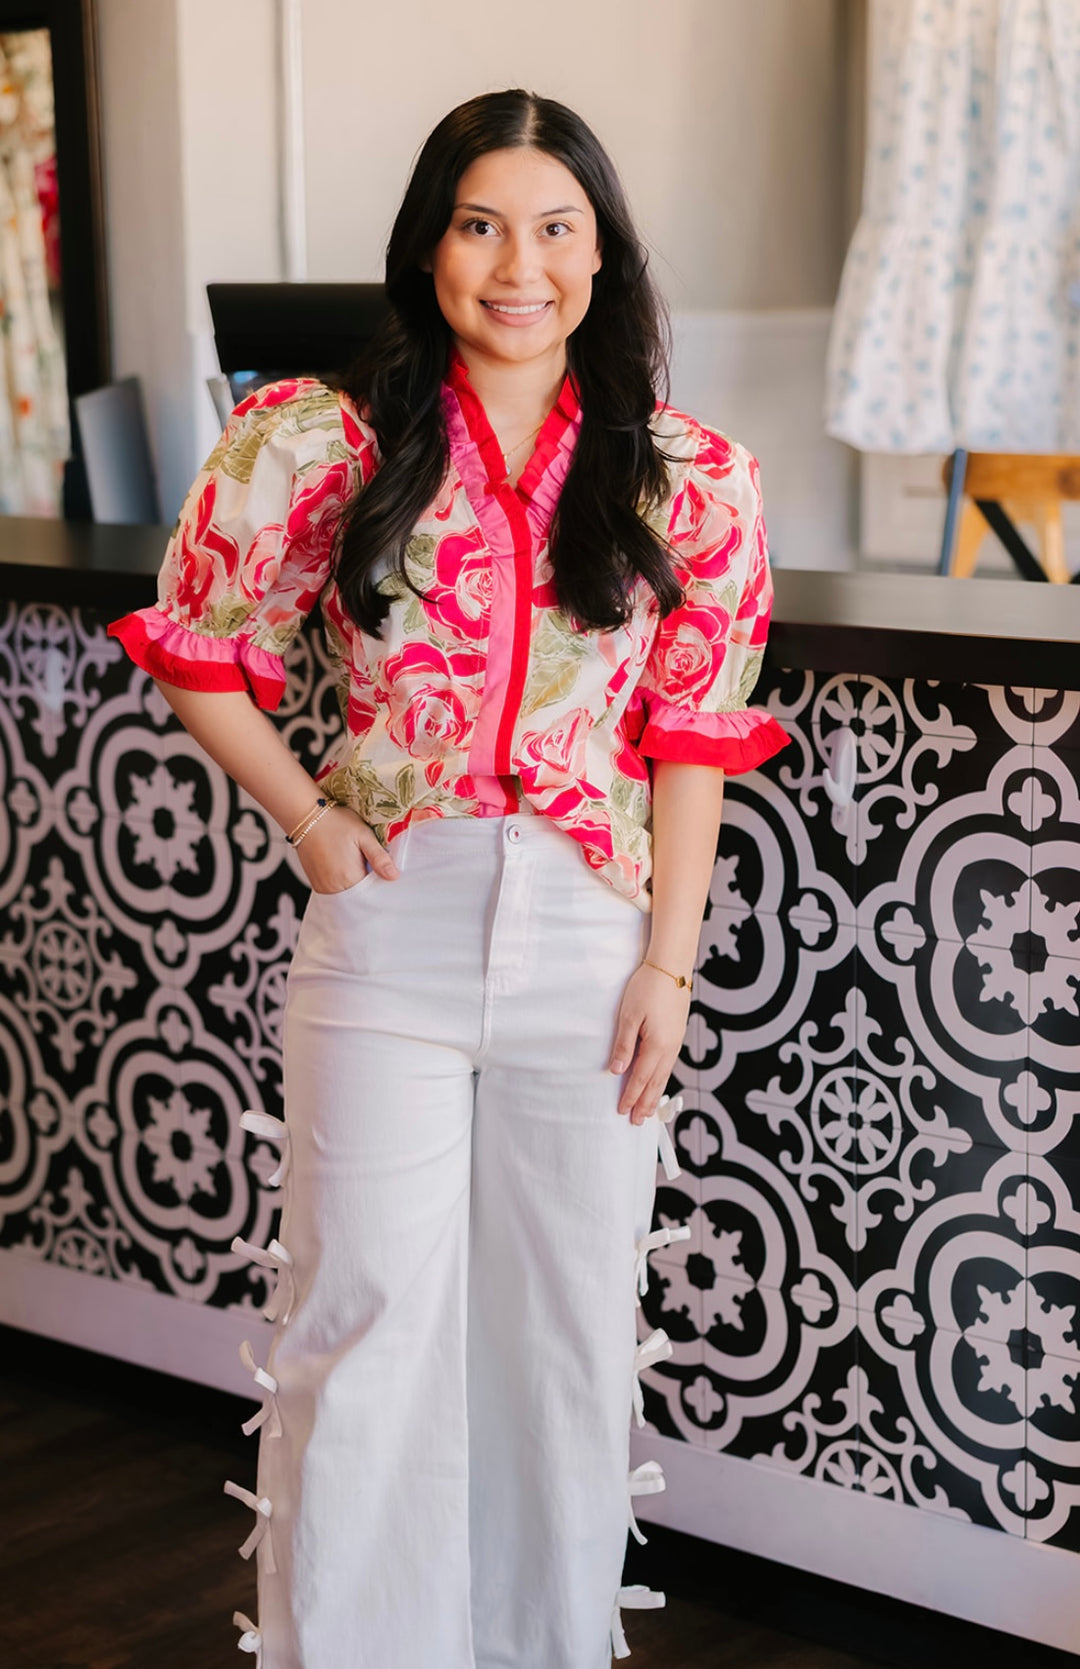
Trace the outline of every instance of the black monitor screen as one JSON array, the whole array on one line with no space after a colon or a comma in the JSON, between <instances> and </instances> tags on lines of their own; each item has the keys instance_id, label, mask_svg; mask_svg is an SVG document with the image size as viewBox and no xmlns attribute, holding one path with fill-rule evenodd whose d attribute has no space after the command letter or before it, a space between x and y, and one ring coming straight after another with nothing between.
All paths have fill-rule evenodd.
<instances>
[{"instance_id":1,"label":"black monitor screen","mask_svg":"<svg viewBox=\"0 0 1080 1669\"><path fill-rule=\"evenodd\" d=\"M383 284L317 283L214 283L206 285L219 362L236 400L254 388L279 377L305 375L335 378L346 368L371 337L387 310Z\"/></svg>"}]
</instances>

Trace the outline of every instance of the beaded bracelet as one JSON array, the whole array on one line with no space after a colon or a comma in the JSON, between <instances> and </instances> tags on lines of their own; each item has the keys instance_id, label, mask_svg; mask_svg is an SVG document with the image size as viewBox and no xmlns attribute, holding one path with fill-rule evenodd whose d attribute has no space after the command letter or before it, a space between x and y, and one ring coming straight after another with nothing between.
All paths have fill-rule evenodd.
<instances>
[{"instance_id":1,"label":"beaded bracelet","mask_svg":"<svg viewBox=\"0 0 1080 1669\"><path fill-rule=\"evenodd\" d=\"M305 815L291 832L285 836L287 842L294 847L298 846L304 838L321 818L341 802L321 796L317 800L315 806Z\"/></svg>"}]
</instances>

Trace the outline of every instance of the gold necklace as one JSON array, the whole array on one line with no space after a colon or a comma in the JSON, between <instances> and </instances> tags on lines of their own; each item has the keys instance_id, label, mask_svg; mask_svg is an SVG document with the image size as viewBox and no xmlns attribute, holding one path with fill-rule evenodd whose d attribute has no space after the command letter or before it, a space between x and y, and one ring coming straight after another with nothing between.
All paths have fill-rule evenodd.
<instances>
[{"instance_id":1,"label":"gold necklace","mask_svg":"<svg viewBox=\"0 0 1080 1669\"><path fill-rule=\"evenodd\" d=\"M538 434L546 419L542 419L535 429L527 435L508 451L503 451L505 474L510 475L510 460L524 445Z\"/></svg>"}]
</instances>

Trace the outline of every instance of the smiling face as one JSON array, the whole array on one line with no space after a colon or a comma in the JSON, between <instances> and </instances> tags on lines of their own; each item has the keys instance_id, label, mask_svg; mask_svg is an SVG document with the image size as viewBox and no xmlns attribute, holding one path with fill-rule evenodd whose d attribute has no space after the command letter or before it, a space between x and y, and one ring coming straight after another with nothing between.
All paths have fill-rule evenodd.
<instances>
[{"instance_id":1,"label":"smiling face","mask_svg":"<svg viewBox=\"0 0 1080 1669\"><path fill-rule=\"evenodd\" d=\"M583 320L591 299L593 276L601 265L595 213L583 188L564 165L544 153L522 147L485 153L464 172L458 184L450 225L432 252L430 264L437 301L465 361L471 368L479 362L520 363L550 359L554 370L565 364L565 341Z\"/></svg>"}]
</instances>

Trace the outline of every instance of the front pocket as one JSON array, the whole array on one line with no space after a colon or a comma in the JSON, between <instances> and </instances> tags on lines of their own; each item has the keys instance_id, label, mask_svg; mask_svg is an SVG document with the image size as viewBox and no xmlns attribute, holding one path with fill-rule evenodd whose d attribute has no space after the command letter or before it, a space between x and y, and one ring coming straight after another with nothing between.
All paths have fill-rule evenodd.
<instances>
[{"instance_id":1,"label":"front pocket","mask_svg":"<svg viewBox=\"0 0 1080 1669\"><path fill-rule=\"evenodd\" d=\"M374 868L369 866L368 870L358 881L343 889L328 892L312 893L315 897L328 900L339 900L353 897L375 879L379 878L378 873Z\"/></svg>"},{"instance_id":2,"label":"front pocket","mask_svg":"<svg viewBox=\"0 0 1080 1669\"><path fill-rule=\"evenodd\" d=\"M312 893L312 897L330 900L343 900L353 898L375 881L383 879L375 868L369 866L367 872L359 880L348 887L329 893ZM407 825L405 829L398 831L390 841L386 849L394 860L399 870L399 881L404 869L406 852L412 825Z\"/></svg>"}]
</instances>

